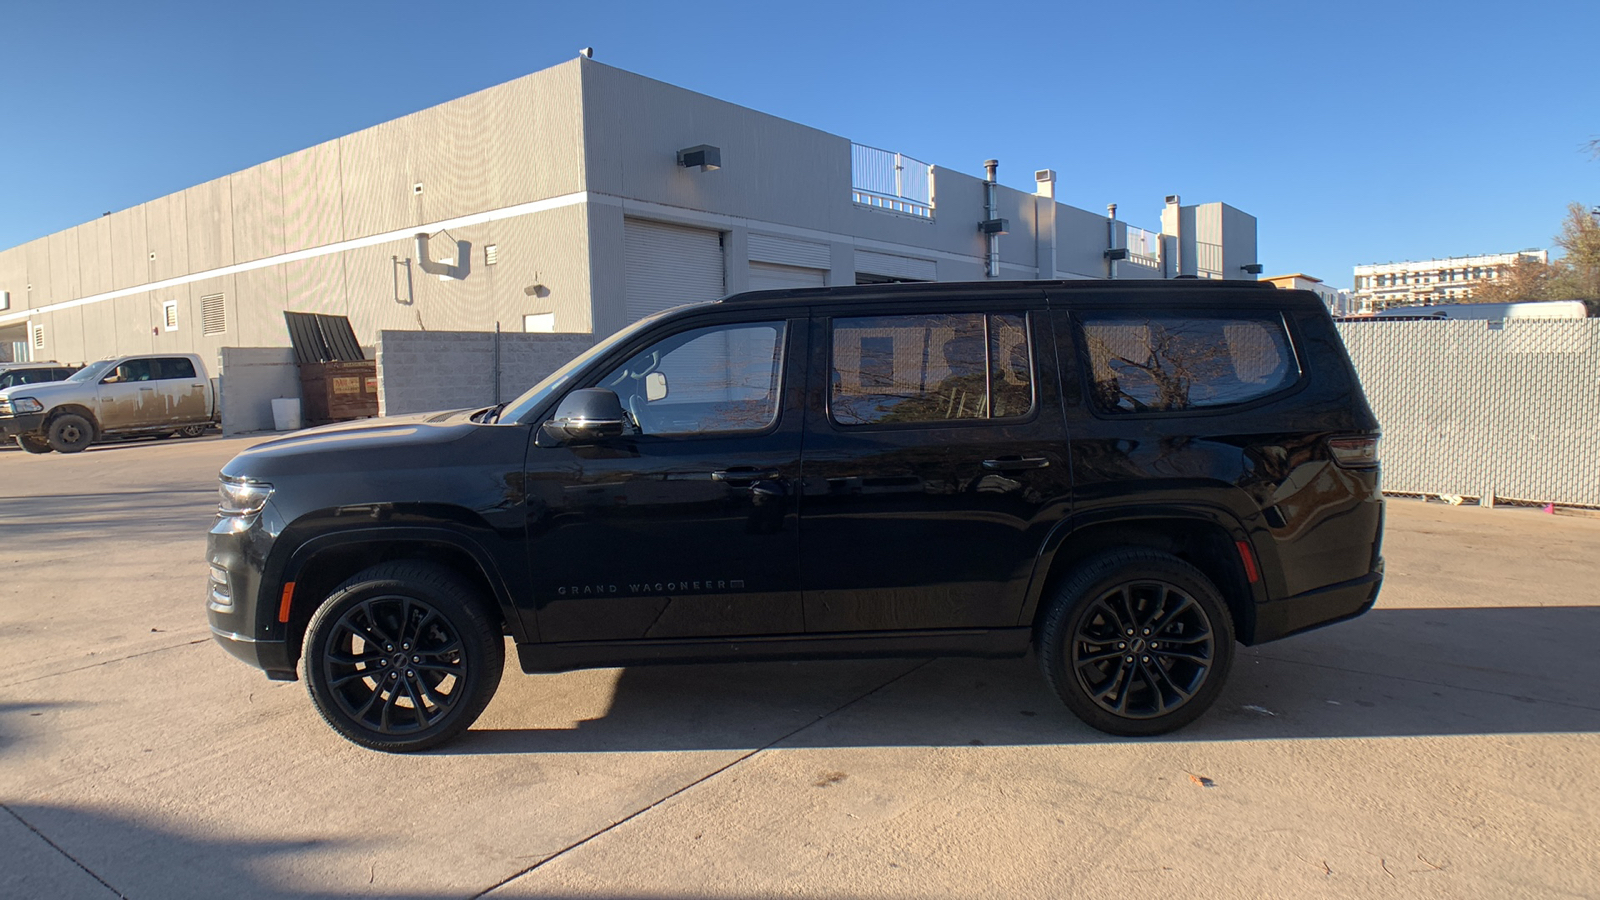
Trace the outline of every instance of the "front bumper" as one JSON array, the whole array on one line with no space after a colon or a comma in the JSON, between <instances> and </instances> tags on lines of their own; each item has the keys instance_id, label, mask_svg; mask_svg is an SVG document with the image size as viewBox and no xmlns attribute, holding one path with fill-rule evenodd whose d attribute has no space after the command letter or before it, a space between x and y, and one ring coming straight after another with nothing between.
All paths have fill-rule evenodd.
<instances>
[{"instance_id":1,"label":"front bumper","mask_svg":"<svg viewBox=\"0 0 1600 900\"><path fill-rule=\"evenodd\" d=\"M265 672L273 680L296 680L296 667L289 645L287 625L279 621L277 604L261 596L262 572L275 535L260 524L259 517L218 516L208 535L206 557L212 572L207 589L207 619L214 639L233 656Z\"/></svg>"},{"instance_id":2,"label":"front bumper","mask_svg":"<svg viewBox=\"0 0 1600 900\"><path fill-rule=\"evenodd\" d=\"M17 414L9 416L0 417L0 433L4 439L9 441L19 435L39 433L42 429L45 417L43 412L30 414Z\"/></svg>"}]
</instances>

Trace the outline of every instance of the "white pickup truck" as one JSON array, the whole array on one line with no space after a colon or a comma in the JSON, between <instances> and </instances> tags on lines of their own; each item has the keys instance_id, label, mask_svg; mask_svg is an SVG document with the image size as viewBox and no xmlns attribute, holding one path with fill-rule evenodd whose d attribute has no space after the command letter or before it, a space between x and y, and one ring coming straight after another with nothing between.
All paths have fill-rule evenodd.
<instances>
[{"instance_id":1,"label":"white pickup truck","mask_svg":"<svg viewBox=\"0 0 1600 900\"><path fill-rule=\"evenodd\" d=\"M218 420L216 391L199 356L191 354L141 354L115 357L92 363L63 381L23 385L0 391L0 430L8 440L14 437L23 449L33 453L78 453L100 438L145 435L169 435L198 436Z\"/></svg>"}]
</instances>

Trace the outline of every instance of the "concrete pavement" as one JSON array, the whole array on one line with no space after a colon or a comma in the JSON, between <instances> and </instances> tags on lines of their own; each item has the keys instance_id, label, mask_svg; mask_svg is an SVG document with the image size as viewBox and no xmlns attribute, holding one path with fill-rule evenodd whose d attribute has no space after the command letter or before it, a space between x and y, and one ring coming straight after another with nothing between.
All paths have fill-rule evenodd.
<instances>
[{"instance_id":1,"label":"concrete pavement","mask_svg":"<svg viewBox=\"0 0 1600 900\"><path fill-rule=\"evenodd\" d=\"M438 752L397 758L354 748L320 723L300 684L273 684L213 646L204 622L204 534L215 504L215 471L251 437L111 445L74 456L0 455L0 897L845 897L1096 896L1142 890L1199 897L1593 897L1599 894L1600 655L1600 520L1391 500L1387 584L1377 610L1352 622L1256 648L1242 648L1228 688L1212 713L1180 734L1153 741L1114 740L1077 723L1048 692L1030 661L876 661L612 670L525 677L512 666L483 719L461 740Z\"/></svg>"}]
</instances>

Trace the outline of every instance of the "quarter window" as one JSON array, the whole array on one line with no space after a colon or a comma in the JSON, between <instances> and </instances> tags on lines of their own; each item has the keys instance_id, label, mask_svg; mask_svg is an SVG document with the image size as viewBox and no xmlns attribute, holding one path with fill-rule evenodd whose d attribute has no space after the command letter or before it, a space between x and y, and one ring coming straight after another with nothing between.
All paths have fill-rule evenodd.
<instances>
[{"instance_id":1,"label":"quarter window","mask_svg":"<svg viewBox=\"0 0 1600 900\"><path fill-rule=\"evenodd\" d=\"M780 321L707 327L677 334L652 345L603 377L598 385L615 391L644 435L666 435L751 431L762 430L777 420L785 325Z\"/></svg>"},{"instance_id":2,"label":"quarter window","mask_svg":"<svg viewBox=\"0 0 1600 900\"><path fill-rule=\"evenodd\" d=\"M1090 369L1093 401L1103 413L1178 412L1247 402L1290 386L1298 379L1299 370L1281 315L1246 313L1187 313L1177 314L1090 313L1078 320Z\"/></svg>"},{"instance_id":3,"label":"quarter window","mask_svg":"<svg viewBox=\"0 0 1600 900\"><path fill-rule=\"evenodd\" d=\"M833 322L830 409L833 420L844 425L930 423L963 420L1009 419L1026 416L1034 409L1033 372L1026 315L969 313L837 318Z\"/></svg>"}]
</instances>

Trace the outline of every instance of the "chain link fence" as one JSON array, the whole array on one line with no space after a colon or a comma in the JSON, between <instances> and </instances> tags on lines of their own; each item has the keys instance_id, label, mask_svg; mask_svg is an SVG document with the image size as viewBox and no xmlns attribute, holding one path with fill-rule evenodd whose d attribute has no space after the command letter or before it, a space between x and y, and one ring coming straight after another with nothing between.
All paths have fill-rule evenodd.
<instances>
[{"instance_id":1,"label":"chain link fence","mask_svg":"<svg viewBox=\"0 0 1600 900\"><path fill-rule=\"evenodd\" d=\"M1468 496L1486 504L1495 500L1600 507L1600 319L1536 321L1356 321L1337 324L1383 432L1383 482L1386 492Z\"/></svg>"}]
</instances>

